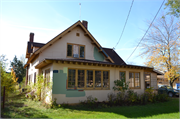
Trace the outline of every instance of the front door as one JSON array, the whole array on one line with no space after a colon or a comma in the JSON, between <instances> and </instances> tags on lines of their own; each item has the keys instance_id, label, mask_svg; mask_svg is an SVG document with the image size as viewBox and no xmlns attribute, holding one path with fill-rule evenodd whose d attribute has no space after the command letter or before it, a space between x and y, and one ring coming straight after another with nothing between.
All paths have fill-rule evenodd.
<instances>
[{"instance_id":1,"label":"front door","mask_svg":"<svg viewBox=\"0 0 180 119\"><path fill-rule=\"evenodd\" d=\"M152 87L151 86L151 73L147 72L145 72L145 89Z\"/></svg>"}]
</instances>

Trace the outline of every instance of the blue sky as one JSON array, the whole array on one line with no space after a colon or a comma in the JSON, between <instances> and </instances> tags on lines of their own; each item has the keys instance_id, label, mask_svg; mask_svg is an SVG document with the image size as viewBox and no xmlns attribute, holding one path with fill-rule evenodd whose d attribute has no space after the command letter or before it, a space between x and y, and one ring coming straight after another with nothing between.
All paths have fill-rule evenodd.
<instances>
[{"instance_id":1,"label":"blue sky","mask_svg":"<svg viewBox=\"0 0 180 119\"><path fill-rule=\"evenodd\" d=\"M29 39L29 33L31 32L35 33L34 42L46 43L57 35L64 30L79 20L84 20L88 21L88 29L98 42L104 47L113 48L118 41L124 25L132 0L80 0L20 0L1 0L0 5L0 21L0 55L5 54L9 61L8 62L12 61L15 55L19 57L26 53L27 42ZM122 59L129 63L132 63L136 65L143 65L146 60L139 57L137 57L140 51L140 48L138 48L128 61L126 60L132 52L145 33L143 30L146 30L148 27L145 21L153 19L163 1L164 0L134 0L134 1L128 21L123 35L120 41L115 50L119 54ZM164 11L164 6L163 6L158 16ZM79 14L80 12L80 7L79 3L81 3L81 18Z\"/></svg>"}]
</instances>

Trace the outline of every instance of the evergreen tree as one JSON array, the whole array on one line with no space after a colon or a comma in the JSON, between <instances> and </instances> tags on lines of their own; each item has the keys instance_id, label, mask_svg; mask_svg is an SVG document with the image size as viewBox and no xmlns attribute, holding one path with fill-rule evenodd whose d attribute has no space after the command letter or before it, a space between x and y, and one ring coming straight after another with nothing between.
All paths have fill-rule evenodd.
<instances>
[{"instance_id":1,"label":"evergreen tree","mask_svg":"<svg viewBox=\"0 0 180 119\"><path fill-rule=\"evenodd\" d=\"M11 66L13 69L16 75L17 78L18 76L18 81L16 82L20 83L22 81L26 74L26 69L24 69L23 64L20 60L18 60L16 56L15 56L12 62L11 61Z\"/></svg>"}]
</instances>

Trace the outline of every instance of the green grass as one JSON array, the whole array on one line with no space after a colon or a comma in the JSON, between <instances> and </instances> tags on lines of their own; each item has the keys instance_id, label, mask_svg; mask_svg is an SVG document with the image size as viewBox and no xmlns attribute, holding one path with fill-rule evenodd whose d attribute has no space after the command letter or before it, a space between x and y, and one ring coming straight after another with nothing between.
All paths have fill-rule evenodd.
<instances>
[{"instance_id":1,"label":"green grass","mask_svg":"<svg viewBox=\"0 0 180 119\"><path fill-rule=\"evenodd\" d=\"M24 98L24 95L17 95L14 97L9 98L7 102L6 101L5 109L2 109L1 113L2 115L1 116L5 118L159 118L178 118L180 117L179 108L179 99L177 98L172 98L170 101L166 102L153 103L145 105L133 106L128 106L110 107L106 108L90 109L86 107L80 106L69 106L65 108L47 109L46 108L42 106L41 102L36 102L26 98Z\"/></svg>"}]
</instances>

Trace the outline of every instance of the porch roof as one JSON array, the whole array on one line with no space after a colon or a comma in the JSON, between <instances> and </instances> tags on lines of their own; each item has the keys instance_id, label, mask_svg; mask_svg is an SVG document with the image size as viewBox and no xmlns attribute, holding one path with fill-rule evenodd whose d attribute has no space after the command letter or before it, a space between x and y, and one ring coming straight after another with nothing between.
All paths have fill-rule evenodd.
<instances>
[{"instance_id":1,"label":"porch roof","mask_svg":"<svg viewBox=\"0 0 180 119\"><path fill-rule=\"evenodd\" d=\"M122 65L114 63L107 62L97 61L92 60L80 59L57 59L59 58L55 59L57 58L51 59L52 58L47 58L45 59L34 67L37 69L42 68L54 62L57 63L62 63L73 64L88 65L93 66L97 66L112 67L126 68L141 69L153 71L153 67L140 66L136 65L127 65L129 64L123 65L122 63Z\"/></svg>"}]
</instances>

